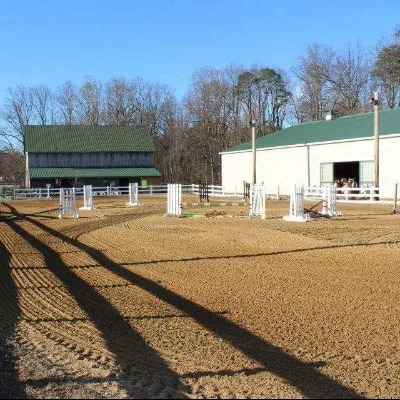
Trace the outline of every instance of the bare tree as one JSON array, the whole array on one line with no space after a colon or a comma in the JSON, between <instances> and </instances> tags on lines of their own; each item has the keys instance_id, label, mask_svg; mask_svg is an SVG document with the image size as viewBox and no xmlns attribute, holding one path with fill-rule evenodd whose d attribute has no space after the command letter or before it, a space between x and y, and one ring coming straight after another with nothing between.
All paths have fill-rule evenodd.
<instances>
[{"instance_id":1,"label":"bare tree","mask_svg":"<svg viewBox=\"0 0 400 400\"><path fill-rule=\"evenodd\" d=\"M0 176L4 182L13 184L21 186L24 184L25 176L25 159L22 153L11 149L0 151Z\"/></svg>"},{"instance_id":2,"label":"bare tree","mask_svg":"<svg viewBox=\"0 0 400 400\"><path fill-rule=\"evenodd\" d=\"M25 127L30 123L33 118L33 102L32 89L23 86L19 86L14 89L10 87L7 91L7 96L4 109L2 115L5 121L9 124L10 128L7 132L9 142L10 141L14 141L25 150Z\"/></svg>"},{"instance_id":3,"label":"bare tree","mask_svg":"<svg viewBox=\"0 0 400 400\"><path fill-rule=\"evenodd\" d=\"M109 125L128 126L133 124L134 114L137 109L136 99L132 96L132 92L130 86L129 81L123 78L113 78L107 83L105 97L105 122Z\"/></svg>"},{"instance_id":4,"label":"bare tree","mask_svg":"<svg viewBox=\"0 0 400 400\"><path fill-rule=\"evenodd\" d=\"M40 125L46 125L55 123L55 117L53 101L53 95L51 90L47 86L43 85L39 85L31 88L32 94L32 102L34 115L38 121Z\"/></svg>"},{"instance_id":5,"label":"bare tree","mask_svg":"<svg viewBox=\"0 0 400 400\"><path fill-rule=\"evenodd\" d=\"M88 76L84 82L79 91L80 96L77 99L79 122L80 123L91 125L98 125L100 124L103 105L103 86L102 82L96 80Z\"/></svg>"},{"instance_id":6,"label":"bare tree","mask_svg":"<svg viewBox=\"0 0 400 400\"><path fill-rule=\"evenodd\" d=\"M57 93L55 97L56 101L56 105L60 113L60 123L67 125L74 125L78 120L78 114L79 98L77 89L75 85L70 81L66 81L62 86L57 89Z\"/></svg>"},{"instance_id":7,"label":"bare tree","mask_svg":"<svg viewBox=\"0 0 400 400\"><path fill-rule=\"evenodd\" d=\"M297 107L298 119L303 122L316 121L323 119L325 112L333 107L334 101L331 90L329 78L330 78L332 67L336 55L332 48L318 44L314 44L307 47L305 56L300 57L300 64L294 69L294 73L299 82L300 93L297 97Z\"/></svg>"},{"instance_id":8,"label":"bare tree","mask_svg":"<svg viewBox=\"0 0 400 400\"><path fill-rule=\"evenodd\" d=\"M331 69L326 71L326 78L330 84L334 102L333 107L342 115L353 115L365 111L366 107L365 89L369 82L371 71L371 64L366 51L359 42L354 46L348 45L346 49L337 55Z\"/></svg>"}]
</instances>

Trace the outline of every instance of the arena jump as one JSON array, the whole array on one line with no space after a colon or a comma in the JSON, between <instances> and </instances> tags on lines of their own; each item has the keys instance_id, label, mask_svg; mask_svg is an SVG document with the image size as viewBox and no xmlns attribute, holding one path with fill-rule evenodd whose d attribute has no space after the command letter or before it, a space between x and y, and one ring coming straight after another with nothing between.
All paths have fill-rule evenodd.
<instances>
[{"instance_id":1,"label":"arena jump","mask_svg":"<svg viewBox=\"0 0 400 400\"><path fill-rule=\"evenodd\" d=\"M337 185L325 185L320 188L307 188L307 196L306 193L306 189L304 186L294 185L292 189L290 200L290 214L284 217L284 221L295 222L310 222L312 218L325 216L330 217L335 217L343 215L337 208ZM305 209L304 205L306 197L321 201L311 209ZM316 212L312 210L322 203L323 208L321 212Z\"/></svg>"},{"instance_id":2,"label":"arena jump","mask_svg":"<svg viewBox=\"0 0 400 400\"><path fill-rule=\"evenodd\" d=\"M72 218L79 218L79 216L77 212L76 201L76 193L75 188L69 189L65 189L61 188L60 191L60 211L59 218L62 219L69 215L72 215Z\"/></svg>"},{"instance_id":3,"label":"arena jump","mask_svg":"<svg viewBox=\"0 0 400 400\"><path fill-rule=\"evenodd\" d=\"M94 196L93 195L93 189L91 185L88 185L83 187L84 202L84 206L80 208L80 210L89 211L95 210L96 208L93 201ZM136 206L140 205L138 199L139 201L138 188L138 184L136 183L130 183L129 186L129 202L125 205L130 206Z\"/></svg>"},{"instance_id":4,"label":"arena jump","mask_svg":"<svg viewBox=\"0 0 400 400\"><path fill-rule=\"evenodd\" d=\"M253 185L250 191L250 204L243 202L182 202L182 184L168 184L167 195L167 211L166 216L183 216L184 211L184 207L244 207L249 206L250 211L249 214L249 218L255 218L259 217L265 219L266 214L265 211L265 204L266 196L264 187L261 185Z\"/></svg>"}]
</instances>

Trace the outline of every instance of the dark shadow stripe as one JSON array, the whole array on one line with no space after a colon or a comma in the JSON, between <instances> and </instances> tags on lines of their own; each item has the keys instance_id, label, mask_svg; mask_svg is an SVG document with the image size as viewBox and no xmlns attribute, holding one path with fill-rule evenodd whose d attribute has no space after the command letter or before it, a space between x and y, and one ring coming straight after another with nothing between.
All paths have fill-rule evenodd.
<instances>
[{"instance_id":1,"label":"dark shadow stripe","mask_svg":"<svg viewBox=\"0 0 400 400\"><path fill-rule=\"evenodd\" d=\"M159 391L170 388L164 396L178 396L183 397L183 387L177 374L173 371L169 367L156 351L148 345L145 341L107 300L103 297L90 285L74 274L55 251L14 222L8 222L9 226L21 237L42 253L47 267L65 286L66 288L99 331L104 339L109 350L116 358L116 362L122 371L120 383L132 398L155 397L161 393L151 393L151 386L158 382ZM130 385L126 376L130 374L131 368L135 371L132 378L142 383L142 388ZM25 218L31 222L30 218Z\"/></svg>"},{"instance_id":2,"label":"dark shadow stripe","mask_svg":"<svg viewBox=\"0 0 400 400\"><path fill-rule=\"evenodd\" d=\"M208 330L229 343L234 347L263 366L268 371L280 377L297 389L307 398L334 398L359 399L364 398L355 391L328 377L320 372L312 365L303 362L285 352L276 346L263 340L246 329L192 301L187 299L151 280L125 269L98 250L69 237L41 223L30 218L25 219L50 234L85 252L105 268L117 275L148 292L157 298L164 301L192 318L196 322ZM18 212L8 205L12 212Z\"/></svg>"},{"instance_id":3,"label":"dark shadow stripe","mask_svg":"<svg viewBox=\"0 0 400 400\"><path fill-rule=\"evenodd\" d=\"M0 271L2 284L0 296L1 301L0 312L0 398L11 399L26 398L25 387L19 380L18 372L15 360L13 354L13 347L9 342L13 337L18 321L20 314L20 310L18 302L18 292L11 273L10 262L10 254L0 237Z\"/></svg>"}]
</instances>

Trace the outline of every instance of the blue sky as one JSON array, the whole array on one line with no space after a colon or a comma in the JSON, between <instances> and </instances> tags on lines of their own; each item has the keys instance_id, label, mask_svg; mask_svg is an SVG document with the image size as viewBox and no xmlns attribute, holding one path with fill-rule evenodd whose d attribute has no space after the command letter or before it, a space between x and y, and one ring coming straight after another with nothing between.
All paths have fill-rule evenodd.
<instances>
[{"instance_id":1,"label":"blue sky","mask_svg":"<svg viewBox=\"0 0 400 400\"><path fill-rule=\"evenodd\" d=\"M340 47L351 41L361 40L366 46L372 46L383 37L392 33L395 26L400 24L400 0L387 0L379 2L368 0L306 1L216 0L51 0L0 0L0 104L8 86L44 84L54 88L69 79L79 84L86 75L105 80L115 76L130 78L140 76L151 81L167 83L181 98L189 84L194 69L206 66L221 68L233 62L249 65L256 63L288 69L295 64L307 45L315 42Z\"/></svg>"}]
</instances>

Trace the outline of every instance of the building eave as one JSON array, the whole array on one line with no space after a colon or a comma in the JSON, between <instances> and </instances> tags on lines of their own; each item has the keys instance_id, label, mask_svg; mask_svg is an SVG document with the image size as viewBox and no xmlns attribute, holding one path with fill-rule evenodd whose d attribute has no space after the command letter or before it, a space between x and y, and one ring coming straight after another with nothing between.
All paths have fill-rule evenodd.
<instances>
[{"instance_id":1,"label":"building eave","mask_svg":"<svg viewBox=\"0 0 400 400\"><path fill-rule=\"evenodd\" d=\"M257 152L260 151L268 151L280 149L292 148L296 148L310 146L317 146L331 144L336 144L354 142L367 141L373 141L374 137L369 136L367 137L355 138L339 140L331 141L312 142L304 143L293 145L280 146L272 147L267 147L257 148ZM253 149L249 149L245 150L226 152L221 152L219 153L221 156L233 154L247 153L251 153ZM393 138L400 137L400 133L395 133L397 134L393 134L380 136L380 140L388 139Z\"/></svg>"}]
</instances>

